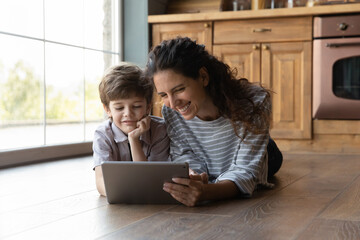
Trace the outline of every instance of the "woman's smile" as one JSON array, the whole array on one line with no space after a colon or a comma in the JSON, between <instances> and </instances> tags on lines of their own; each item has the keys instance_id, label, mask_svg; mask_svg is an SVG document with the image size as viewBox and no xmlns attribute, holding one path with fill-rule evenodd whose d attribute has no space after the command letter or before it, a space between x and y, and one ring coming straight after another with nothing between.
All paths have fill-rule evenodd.
<instances>
[{"instance_id":1,"label":"woman's smile","mask_svg":"<svg viewBox=\"0 0 360 240\"><path fill-rule=\"evenodd\" d=\"M177 107L177 110L181 113L185 113L189 108L191 104L191 100L190 103L189 101L187 105L186 103L186 105L181 107Z\"/></svg>"}]
</instances>

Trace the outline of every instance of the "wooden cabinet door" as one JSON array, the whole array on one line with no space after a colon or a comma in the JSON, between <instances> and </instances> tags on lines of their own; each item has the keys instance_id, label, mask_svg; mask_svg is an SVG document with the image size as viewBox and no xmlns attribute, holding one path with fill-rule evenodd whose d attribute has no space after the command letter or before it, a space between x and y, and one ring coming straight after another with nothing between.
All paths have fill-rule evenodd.
<instances>
[{"instance_id":1,"label":"wooden cabinet door","mask_svg":"<svg viewBox=\"0 0 360 240\"><path fill-rule=\"evenodd\" d=\"M208 21L206 22L202 22L180 23L158 24L152 24L152 45L155 46L162 42L164 40L175 38L179 36L184 37L188 37L200 44L204 44L206 50L210 53L212 53L212 22ZM161 110L163 103L160 98L155 92L153 102L152 115L158 116L162 117Z\"/></svg>"},{"instance_id":2,"label":"wooden cabinet door","mask_svg":"<svg viewBox=\"0 0 360 240\"><path fill-rule=\"evenodd\" d=\"M228 45L213 45L213 54L218 57L218 59L228 64L232 69L236 68L237 72L237 78L247 78L251 82L255 82L260 83L260 44L230 44Z\"/></svg>"},{"instance_id":3,"label":"wooden cabinet door","mask_svg":"<svg viewBox=\"0 0 360 240\"><path fill-rule=\"evenodd\" d=\"M261 62L262 83L265 87L269 88L273 91L272 96L272 117L271 136L275 138L290 139L311 139L311 42L294 42L290 43L262 43Z\"/></svg>"},{"instance_id":4,"label":"wooden cabinet door","mask_svg":"<svg viewBox=\"0 0 360 240\"><path fill-rule=\"evenodd\" d=\"M204 44L208 52L212 54L212 22L209 21L205 22L200 22L180 23L158 24L152 24L152 45L154 46L160 43L164 40L175 38L179 36L184 37L188 37L200 44Z\"/></svg>"}]
</instances>

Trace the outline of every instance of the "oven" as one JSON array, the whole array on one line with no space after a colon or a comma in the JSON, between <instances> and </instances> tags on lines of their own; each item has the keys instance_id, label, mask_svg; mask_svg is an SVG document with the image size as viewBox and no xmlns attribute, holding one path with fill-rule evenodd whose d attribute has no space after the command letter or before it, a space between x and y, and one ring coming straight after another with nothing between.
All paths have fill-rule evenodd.
<instances>
[{"instance_id":1,"label":"oven","mask_svg":"<svg viewBox=\"0 0 360 240\"><path fill-rule=\"evenodd\" d=\"M313 118L320 119L360 119L360 15L347 15L345 16L334 16L314 17L314 24L313 59Z\"/></svg>"}]
</instances>

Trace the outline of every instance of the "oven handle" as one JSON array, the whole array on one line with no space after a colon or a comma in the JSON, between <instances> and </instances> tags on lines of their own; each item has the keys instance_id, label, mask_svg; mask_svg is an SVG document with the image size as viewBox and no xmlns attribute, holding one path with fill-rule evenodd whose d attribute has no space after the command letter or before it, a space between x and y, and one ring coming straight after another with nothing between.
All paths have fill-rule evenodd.
<instances>
[{"instance_id":1,"label":"oven handle","mask_svg":"<svg viewBox=\"0 0 360 240\"><path fill-rule=\"evenodd\" d=\"M360 46L360 42L356 42L352 43L326 43L326 47L333 48L341 47L356 46Z\"/></svg>"}]
</instances>

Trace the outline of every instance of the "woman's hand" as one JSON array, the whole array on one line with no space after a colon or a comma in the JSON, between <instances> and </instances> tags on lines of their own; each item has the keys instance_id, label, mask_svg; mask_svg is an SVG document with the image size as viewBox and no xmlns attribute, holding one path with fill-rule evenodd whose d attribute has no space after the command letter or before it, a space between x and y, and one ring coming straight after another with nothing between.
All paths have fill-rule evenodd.
<instances>
[{"instance_id":1,"label":"woman's hand","mask_svg":"<svg viewBox=\"0 0 360 240\"><path fill-rule=\"evenodd\" d=\"M151 119L150 116L145 116L145 117L138 121L137 124L137 128L128 133L128 137L134 139L138 139L142 134L150 129L150 123Z\"/></svg>"},{"instance_id":2,"label":"woman's hand","mask_svg":"<svg viewBox=\"0 0 360 240\"><path fill-rule=\"evenodd\" d=\"M198 180L201 181L205 184L209 183L208 182L208 175L205 173L204 172L200 174L196 173L195 171L190 168L189 169L189 177L194 180Z\"/></svg>"},{"instance_id":3,"label":"woman's hand","mask_svg":"<svg viewBox=\"0 0 360 240\"><path fill-rule=\"evenodd\" d=\"M163 190L171 194L173 198L187 206L194 206L198 203L203 200L205 192L204 187L208 182L208 177L206 173L197 174L190 169L190 174L189 179L181 178L174 178L171 180L175 183L164 183Z\"/></svg>"}]
</instances>

